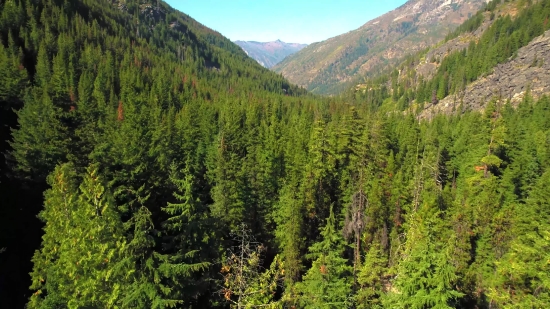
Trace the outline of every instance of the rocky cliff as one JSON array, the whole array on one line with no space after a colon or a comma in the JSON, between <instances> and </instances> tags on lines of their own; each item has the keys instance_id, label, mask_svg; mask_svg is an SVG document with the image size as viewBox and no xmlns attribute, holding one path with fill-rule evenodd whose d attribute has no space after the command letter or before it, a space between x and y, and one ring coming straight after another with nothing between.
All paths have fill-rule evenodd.
<instances>
[{"instance_id":1,"label":"rocky cliff","mask_svg":"<svg viewBox=\"0 0 550 309\"><path fill-rule=\"evenodd\" d=\"M445 98L436 104L429 104L420 114L420 118L430 118L437 113L452 113L453 111L468 110L481 110L490 99L495 98L503 100L506 102L509 100L511 104L516 105L522 100L528 90L535 99L550 92L550 31L546 31L544 34L531 41L528 45L518 50L517 56L511 58L506 62L495 67L492 73L479 79L466 87L465 91Z\"/></svg>"}]
</instances>

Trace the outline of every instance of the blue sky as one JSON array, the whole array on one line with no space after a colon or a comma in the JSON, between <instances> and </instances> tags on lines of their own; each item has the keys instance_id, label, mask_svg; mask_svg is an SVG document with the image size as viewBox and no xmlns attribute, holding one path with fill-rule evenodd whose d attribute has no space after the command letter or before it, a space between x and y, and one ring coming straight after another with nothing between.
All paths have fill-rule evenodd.
<instances>
[{"instance_id":1,"label":"blue sky","mask_svg":"<svg viewBox=\"0 0 550 309\"><path fill-rule=\"evenodd\" d=\"M273 41L278 39L290 43L311 43L324 40L358 28L366 22L398 7L406 2L406 0L164 0L175 8L187 14L204 25L217 31L232 40L263 41Z\"/></svg>"}]
</instances>

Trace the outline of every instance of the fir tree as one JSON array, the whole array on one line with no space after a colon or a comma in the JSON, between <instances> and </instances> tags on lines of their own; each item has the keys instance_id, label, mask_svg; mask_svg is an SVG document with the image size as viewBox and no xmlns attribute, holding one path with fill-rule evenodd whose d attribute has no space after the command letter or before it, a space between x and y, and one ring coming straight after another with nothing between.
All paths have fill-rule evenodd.
<instances>
[{"instance_id":1,"label":"fir tree","mask_svg":"<svg viewBox=\"0 0 550 309\"><path fill-rule=\"evenodd\" d=\"M278 257L275 258L268 270L262 270L262 257L265 247L261 244L256 242L245 225L241 225L237 231L233 232L235 244L228 252L227 258L222 265L221 272L224 277L223 287L220 292L229 304L231 308L279 308L279 302L274 299L275 294L283 279L284 271L283 265Z\"/></svg>"},{"instance_id":2,"label":"fir tree","mask_svg":"<svg viewBox=\"0 0 550 309\"><path fill-rule=\"evenodd\" d=\"M309 248L309 256L315 259L311 267L304 276L302 281L295 287L299 293L299 302L300 306L307 309L312 308L346 308L351 307L352 303L351 295L352 291L352 267L348 265L348 260L342 257L345 247L345 242L340 234L336 230L335 216L331 209L326 225L321 231L322 240L316 243Z\"/></svg>"},{"instance_id":3,"label":"fir tree","mask_svg":"<svg viewBox=\"0 0 550 309\"><path fill-rule=\"evenodd\" d=\"M50 308L61 306L70 308L89 307L114 307L120 302L127 273L120 268L127 247L119 215L114 206L112 195L105 187L96 167L90 166L78 190L74 169L71 164L65 164L57 167L48 180L52 188L45 193L46 201L44 210L40 215L46 226L41 249L37 251L33 259L34 267L32 275L33 284L30 288L36 291L31 298L29 304L29 308Z\"/></svg>"},{"instance_id":4,"label":"fir tree","mask_svg":"<svg viewBox=\"0 0 550 309\"><path fill-rule=\"evenodd\" d=\"M509 252L496 262L500 283L490 291L489 295L493 300L504 308L542 308L550 306L550 267L548 261L550 261L550 227L549 223L550 215L548 202L550 198L547 188L547 184L550 180L550 172L546 172L539 178L526 203L517 205L514 232L516 238L512 240Z\"/></svg>"}]
</instances>

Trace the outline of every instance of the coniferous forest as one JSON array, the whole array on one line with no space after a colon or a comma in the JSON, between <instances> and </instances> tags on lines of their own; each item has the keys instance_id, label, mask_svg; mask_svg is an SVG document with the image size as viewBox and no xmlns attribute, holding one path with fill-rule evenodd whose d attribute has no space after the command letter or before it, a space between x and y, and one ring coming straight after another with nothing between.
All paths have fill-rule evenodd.
<instances>
[{"instance_id":1,"label":"coniferous forest","mask_svg":"<svg viewBox=\"0 0 550 309\"><path fill-rule=\"evenodd\" d=\"M0 171L0 299L2 308L411 308L550 308L550 97L526 97L516 107L498 96L486 103L484 111L469 111L419 120L411 106L461 89L549 28L550 1L524 1L514 20L500 15L478 43L449 57L432 79L413 84L390 73L372 81L365 94L350 92L331 98L314 96L257 64L229 40L160 1L128 0L2 0L0 19L0 112L2 141ZM476 15L449 37L477 29ZM490 11L502 1L492 1L484 10Z\"/></svg>"}]
</instances>

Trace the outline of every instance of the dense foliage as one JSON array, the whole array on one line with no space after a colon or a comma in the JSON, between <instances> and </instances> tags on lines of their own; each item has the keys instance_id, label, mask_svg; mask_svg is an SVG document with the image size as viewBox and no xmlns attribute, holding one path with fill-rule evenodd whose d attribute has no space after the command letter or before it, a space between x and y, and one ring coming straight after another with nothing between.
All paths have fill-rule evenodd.
<instances>
[{"instance_id":1,"label":"dense foliage","mask_svg":"<svg viewBox=\"0 0 550 309\"><path fill-rule=\"evenodd\" d=\"M2 114L15 107L17 120L6 148L11 166L2 166L4 175L13 174L12 182L33 186L28 191L44 193L39 216L44 224L42 242L33 255L28 308L475 308L541 308L550 306L550 211L547 184L550 180L550 98L544 97L535 102L528 96L516 109L499 99L488 102L485 111L452 116L439 115L430 121L419 121L410 113L386 112L377 108L389 93L381 87L369 92L370 98L316 98L289 84L280 76L263 69L230 42L161 2L88 0L11 1L2 1L0 58ZM2 199L14 193L2 189ZM3 208L20 207L9 202Z\"/></svg>"}]
</instances>

